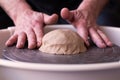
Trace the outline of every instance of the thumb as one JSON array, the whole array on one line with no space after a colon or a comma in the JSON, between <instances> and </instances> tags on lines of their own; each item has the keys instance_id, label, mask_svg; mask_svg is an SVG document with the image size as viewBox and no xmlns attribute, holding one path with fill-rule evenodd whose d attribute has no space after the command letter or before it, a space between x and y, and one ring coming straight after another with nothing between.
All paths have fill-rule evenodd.
<instances>
[{"instance_id":1,"label":"thumb","mask_svg":"<svg viewBox=\"0 0 120 80\"><path fill-rule=\"evenodd\" d=\"M52 24L56 23L58 19L58 15L57 14L53 14L50 16L46 14L44 14L44 23L47 24Z\"/></svg>"},{"instance_id":2,"label":"thumb","mask_svg":"<svg viewBox=\"0 0 120 80\"><path fill-rule=\"evenodd\" d=\"M74 15L72 11L70 12L68 8L63 8L61 11L61 17L69 22L72 22Z\"/></svg>"}]
</instances>

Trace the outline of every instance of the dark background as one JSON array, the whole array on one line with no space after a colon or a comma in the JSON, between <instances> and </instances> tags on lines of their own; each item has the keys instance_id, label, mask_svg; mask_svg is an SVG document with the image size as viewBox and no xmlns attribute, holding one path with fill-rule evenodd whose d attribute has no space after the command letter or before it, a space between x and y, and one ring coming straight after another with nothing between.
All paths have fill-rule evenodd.
<instances>
[{"instance_id":1,"label":"dark background","mask_svg":"<svg viewBox=\"0 0 120 80\"><path fill-rule=\"evenodd\" d=\"M109 0L109 2L102 11L99 17L98 18L97 23L100 25L109 26L113 26L120 27L120 0ZM0 7L0 29L7 28L9 26L13 26L14 25L12 21L8 16L9 15L5 14L5 13Z\"/></svg>"},{"instance_id":2,"label":"dark background","mask_svg":"<svg viewBox=\"0 0 120 80\"><path fill-rule=\"evenodd\" d=\"M99 25L112 26L120 27L120 0L109 0L109 2L105 7L98 18L97 22Z\"/></svg>"}]
</instances>

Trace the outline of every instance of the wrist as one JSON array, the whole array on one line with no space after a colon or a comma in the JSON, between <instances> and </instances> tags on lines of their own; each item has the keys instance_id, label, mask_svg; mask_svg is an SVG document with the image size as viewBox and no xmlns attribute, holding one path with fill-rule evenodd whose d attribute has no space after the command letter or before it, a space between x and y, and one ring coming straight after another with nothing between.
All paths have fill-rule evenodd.
<instances>
[{"instance_id":1,"label":"wrist","mask_svg":"<svg viewBox=\"0 0 120 80\"><path fill-rule=\"evenodd\" d=\"M84 10L88 12L90 16L91 15L95 15L94 16L96 19L97 17L106 3L109 1L107 0L102 1L104 0L83 0L81 4L77 9L80 10Z\"/></svg>"},{"instance_id":2,"label":"wrist","mask_svg":"<svg viewBox=\"0 0 120 80\"><path fill-rule=\"evenodd\" d=\"M32 10L30 6L24 1L22 1L18 3L16 8L14 8L14 11L16 11L11 13L13 13L12 18L13 21L15 22L18 16L19 16L23 13L28 10Z\"/></svg>"},{"instance_id":3,"label":"wrist","mask_svg":"<svg viewBox=\"0 0 120 80\"><path fill-rule=\"evenodd\" d=\"M17 17L18 16L23 12L28 9L31 9L31 7L27 4L25 0L0 0L0 5L9 16L13 21L14 23Z\"/></svg>"}]
</instances>

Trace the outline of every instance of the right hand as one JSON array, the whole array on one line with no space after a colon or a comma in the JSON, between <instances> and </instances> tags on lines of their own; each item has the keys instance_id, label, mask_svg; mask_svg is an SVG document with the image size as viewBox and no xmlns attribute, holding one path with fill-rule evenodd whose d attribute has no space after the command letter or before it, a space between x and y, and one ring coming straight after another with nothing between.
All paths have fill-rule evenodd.
<instances>
[{"instance_id":1,"label":"right hand","mask_svg":"<svg viewBox=\"0 0 120 80\"><path fill-rule=\"evenodd\" d=\"M50 16L46 14L38 12L31 10L27 10L23 12L17 16L15 21L14 21L16 28L15 26L15 31L13 35L7 40L6 45L9 46L14 45L12 44L16 43L16 47L19 48L23 48L25 44L26 40L28 40L28 48L31 49L38 47L40 47L42 38L43 36L43 29L45 25L50 24L56 23L56 22L58 19L58 15L54 14Z\"/></svg>"},{"instance_id":2,"label":"right hand","mask_svg":"<svg viewBox=\"0 0 120 80\"><path fill-rule=\"evenodd\" d=\"M111 46L113 45L109 38L107 36L99 27L96 22L96 20L95 15L94 15L92 10L90 9L91 11L85 9L81 9L71 10L71 12L68 8L64 8L61 10L61 14L62 18L66 20L76 28L78 33L83 39L86 45L89 46L90 44L88 38L88 37L91 38L91 39L96 45L97 46L100 48L104 48L108 46L112 47Z\"/></svg>"}]
</instances>

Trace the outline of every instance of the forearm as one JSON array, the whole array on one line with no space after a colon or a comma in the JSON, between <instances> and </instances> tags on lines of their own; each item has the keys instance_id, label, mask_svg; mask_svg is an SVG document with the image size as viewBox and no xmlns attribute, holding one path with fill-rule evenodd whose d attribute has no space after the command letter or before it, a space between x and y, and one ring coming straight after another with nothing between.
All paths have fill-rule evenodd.
<instances>
[{"instance_id":1,"label":"forearm","mask_svg":"<svg viewBox=\"0 0 120 80\"><path fill-rule=\"evenodd\" d=\"M25 0L0 0L0 4L1 6L10 17L13 21L15 21L17 16L18 15L22 12L23 12L27 9L31 9L31 7L27 4Z\"/></svg>"},{"instance_id":2,"label":"forearm","mask_svg":"<svg viewBox=\"0 0 120 80\"><path fill-rule=\"evenodd\" d=\"M91 13L95 15L95 17L97 17L105 5L107 4L108 0L83 0L81 4L78 8L78 9L82 9L87 10Z\"/></svg>"}]
</instances>

